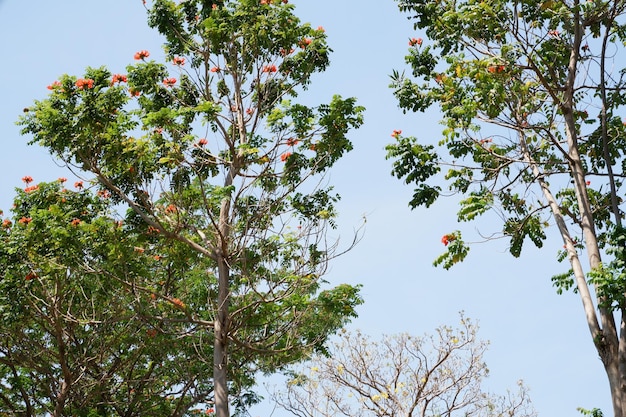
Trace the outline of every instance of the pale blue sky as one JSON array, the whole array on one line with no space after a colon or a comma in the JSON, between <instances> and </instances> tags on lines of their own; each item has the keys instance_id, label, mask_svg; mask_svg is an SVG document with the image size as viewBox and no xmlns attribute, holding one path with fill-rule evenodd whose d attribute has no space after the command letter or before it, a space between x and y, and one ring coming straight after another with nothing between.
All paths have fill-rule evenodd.
<instances>
[{"instance_id":1,"label":"pale blue sky","mask_svg":"<svg viewBox=\"0 0 626 417\"><path fill-rule=\"evenodd\" d=\"M329 178L342 196L338 233L346 243L364 215L368 216L365 237L355 249L333 263L328 278L334 285L341 282L362 283L365 302L352 326L372 335L399 332L418 334L433 331L439 324L456 324L460 310L481 323L481 336L492 341L486 360L492 373L486 384L495 391L503 393L506 388L514 389L517 379L523 379L531 390L531 397L541 416L577 416L576 407L601 407L607 416L612 413L605 374L588 334L580 301L572 294L558 296L551 286L550 277L569 268L556 262L556 252L563 244L557 239L549 239L541 253L530 246L520 260L509 256L505 239L474 246L466 263L447 271L431 267L432 260L444 250L440 237L460 227L469 241L499 229L496 217L492 226L487 218L478 224L455 225L455 198L440 201L430 210L409 211L407 204L413 191L389 175L390 163L384 159L384 148L394 128L432 142L438 141L440 128L436 114L404 116L398 109L388 86L391 69L402 67L409 37L419 36L391 0L292 0L301 19L326 28L333 53L329 70L315 78L307 94L306 101L328 101L333 94L356 96L367 109L364 127L350 135L356 149L340 162ZM147 27L141 0L120 0L94 1L74 0L27 2L21 0L0 0L0 51L5 63L0 69L0 175L0 208L7 212L22 176L30 175L38 182L69 175L44 150L26 145L28 138L21 137L14 123L24 107L47 94L46 86L63 73L80 75L86 66L107 65L113 72L123 72L136 50L147 49L157 61L163 57L159 35ZM255 408L253 416L265 417L269 408ZM276 410L274 417L286 415Z\"/></svg>"}]
</instances>

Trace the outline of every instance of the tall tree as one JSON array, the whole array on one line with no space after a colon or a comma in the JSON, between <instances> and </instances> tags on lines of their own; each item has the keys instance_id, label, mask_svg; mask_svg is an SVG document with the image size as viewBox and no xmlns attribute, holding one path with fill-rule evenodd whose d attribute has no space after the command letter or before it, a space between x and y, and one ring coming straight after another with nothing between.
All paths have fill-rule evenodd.
<instances>
[{"instance_id":1,"label":"tall tree","mask_svg":"<svg viewBox=\"0 0 626 417\"><path fill-rule=\"evenodd\" d=\"M535 416L525 388L520 384L518 393L497 396L484 391L482 387L483 380L489 372L482 358L488 344L477 338L477 326L461 315L461 323L459 327L440 326L434 334L418 337L407 334L385 336L378 342L359 332L343 332L333 345L329 356L316 355L308 365L308 369L301 367L288 382L286 391L276 393L276 402L299 417L360 416L467 416L505 416L516 417Z\"/></svg>"},{"instance_id":2,"label":"tall tree","mask_svg":"<svg viewBox=\"0 0 626 417\"><path fill-rule=\"evenodd\" d=\"M591 336L609 379L615 417L626 416L626 275L624 270L623 185L626 129L619 113L624 103L624 71L616 57L622 52L626 33L623 21L626 4L622 1L534 0L522 2L498 0L472 1L445 1L399 0L399 8L417 22L414 27L426 30L427 40L412 38L407 59L413 76L394 71L391 85L404 111L423 111L436 104L443 114L444 135L437 147L394 132L396 141L388 147L388 156L394 160L393 174L417 186L410 206L431 205L442 193L446 183L450 192L462 195L457 219L467 222L494 210L503 221L501 234L510 238L510 254L519 257L524 241L529 239L540 248L544 243L547 228L554 227L563 240L564 250L559 252L559 260L567 259L572 269L553 279L559 293L572 287L580 296ZM441 238L448 250L434 262L448 268L465 257L468 249L457 230Z\"/></svg>"},{"instance_id":3,"label":"tall tree","mask_svg":"<svg viewBox=\"0 0 626 417\"><path fill-rule=\"evenodd\" d=\"M51 85L50 97L34 104L20 121L24 132L68 165L93 175L99 189L130 209L128 223L167 242L183 242L206 261L205 279L210 295L206 301L213 318L205 321L190 309L188 319L210 329L213 340L213 376L216 416L229 417L229 385L241 383L234 378L251 378L256 371L272 372L316 350L323 350L326 338L355 315L355 306L361 303L357 287L344 285L322 290L327 262L338 253L325 232L334 225L336 196L322 177L352 145L345 135L362 124L362 108L351 98L333 97L330 103L312 107L290 101L307 87L314 73L324 70L329 62L324 30L302 23L293 13L293 7L284 0L186 1L156 0L149 9L149 24L165 36L168 65L148 60L149 51L136 52L137 64L127 67L127 74L115 74L104 68L89 68L81 78L65 75Z\"/></svg>"}]
</instances>

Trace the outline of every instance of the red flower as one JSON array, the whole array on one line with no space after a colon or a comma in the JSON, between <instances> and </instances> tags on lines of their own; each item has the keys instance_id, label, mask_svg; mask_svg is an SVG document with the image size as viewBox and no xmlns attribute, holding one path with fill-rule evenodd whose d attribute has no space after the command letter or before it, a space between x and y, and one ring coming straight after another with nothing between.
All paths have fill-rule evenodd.
<instances>
[{"instance_id":1,"label":"red flower","mask_svg":"<svg viewBox=\"0 0 626 417\"><path fill-rule=\"evenodd\" d=\"M441 239L441 242L446 246L451 242L455 240L455 236L451 234L446 234L448 235L444 235Z\"/></svg>"},{"instance_id":2,"label":"red flower","mask_svg":"<svg viewBox=\"0 0 626 417\"><path fill-rule=\"evenodd\" d=\"M131 97L137 97L142 93L139 90L131 88L129 91Z\"/></svg>"},{"instance_id":3,"label":"red flower","mask_svg":"<svg viewBox=\"0 0 626 417\"><path fill-rule=\"evenodd\" d=\"M409 41L409 46L413 46L418 45L416 46L421 46L423 42L422 38L411 38Z\"/></svg>"},{"instance_id":4,"label":"red flower","mask_svg":"<svg viewBox=\"0 0 626 417\"><path fill-rule=\"evenodd\" d=\"M252 115L254 113L254 109L250 108L249 107L246 111L247 116L248 115Z\"/></svg>"},{"instance_id":5,"label":"red flower","mask_svg":"<svg viewBox=\"0 0 626 417\"><path fill-rule=\"evenodd\" d=\"M560 33L559 32L558 30L549 30L548 33L550 36L556 37L554 38L559 38Z\"/></svg>"},{"instance_id":6,"label":"red flower","mask_svg":"<svg viewBox=\"0 0 626 417\"><path fill-rule=\"evenodd\" d=\"M163 84L168 87L172 87L176 82L177 81L176 78L167 78L163 80Z\"/></svg>"},{"instance_id":7,"label":"red flower","mask_svg":"<svg viewBox=\"0 0 626 417\"><path fill-rule=\"evenodd\" d=\"M303 49L304 49L309 45L312 43L312 39L308 38L305 38L301 40L298 45Z\"/></svg>"},{"instance_id":8,"label":"red flower","mask_svg":"<svg viewBox=\"0 0 626 417\"><path fill-rule=\"evenodd\" d=\"M133 248L135 252L140 253L144 253L145 249L140 247L135 247Z\"/></svg>"},{"instance_id":9,"label":"red flower","mask_svg":"<svg viewBox=\"0 0 626 417\"><path fill-rule=\"evenodd\" d=\"M74 183L74 187L78 189L82 189L83 187L83 181L78 181Z\"/></svg>"},{"instance_id":10,"label":"red flower","mask_svg":"<svg viewBox=\"0 0 626 417\"><path fill-rule=\"evenodd\" d=\"M80 224L81 222L81 220L77 218L75 218L69 223L73 226L76 226Z\"/></svg>"},{"instance_id":11,"label":"red flower","mask_svg":"<svg viewBox=\"0 0 626 417\"><path fill-rule=\"evenodd\" d=\"M280 49L280 53L282 56L286 56L294 52L296 50L292 48L289 50L287 50L283 48Z\"/></svg>"},{"instance_id":12,"label":"red flower","mask_svg":"<svg viewBox=\"0 0 626 417\"><path fill-rule=\"evenodd\" d=\"M284 162L293 154L290 152L284 152L280 157L281 161Z\"/></svg>"},{"instance_id":13,"label":"red flower","mask_svg":"<svg viewBox=\"0 0 626 417\"><path fill-rule=\"evenodd\" d=\"M113 85L116 83L127 82L127 76L122 74L115 74L112 76L111 85Z\"/></svg>"},{"instance_id":14,"label":"red flower","mask_svg":"<svg viewBox=\"0 0 626 417\"><path fill-rule=\"evenodd\" d=\"M262 70L262 72L276 72L277 70L277 69L276 65L265 65Z\"/></svg>"},{"instance_id":15,"label":"red flower","mask_svg":"<svg viewBox=\"0 0 626 417\"><path fill-rule=\"evenodd\" d=\"M38 185L35 185L27 187L23 190L27 193L29 193L38 189L39 188Z\"/></svg>"},{"instance_id":16,"label":"red flower","mask_svg":"<svg viewBox=\"0 0 626 417\"><path fill-rule=\"evenodd\" d=\"M59 177L61 178L58 178L58 181L61 183L63 183L67 181L67 178L63 177Z\"/></svg>"},{"instance_id":17,"label":"red flower","mask_svg":"<svg viewBox=\"0 0 626 417\"><path fill-rule=\"evenodd\" d=\"M214 73L220 72L221 68L220 70L220 67L216 66L213 67L209 70Z\"/></svg>"},{"instance_id":18,"label":"red flower","mask_svg":"<svg viewBox=\"0 0 626 417\"><path fill-rule=\"evenodd\" d=\"M79 79L75 82L76 87L80 89L85 89L85 87L89 89L93 88L94 84L94 80L92 79L81 79L83 78Z\"/></svg>"},{"instance_id":19,"label":"red flower","mask_svg":"<svg viewBox=\"0 0 626 417\"><path fill-rule=\"evenodd\" d=\"M172 61L174 65L181 66L183 66L185 63L185 58L183 57L174 57ZM214 5L215 7L215 4Z\"/></svg>"},{"instance_id":20,"label":"red flower","mask_svg":"<svg viewBox=\"0 0 626 417\"><path fill-rule=\"evenodd\" d=\"M586 184L588 187L591 183L591 181L587 180L586 183Z\"/></svg>"},{"instance_id":21,"label":"red flower","mask_svg":"<svg viewBox=\"0 0 626 417\"><path fill-rule=\"evenodd\" d=\"M30 176L24 176L22 179L23 182L27 184L28 184L33 181L33 178Z\"/></svg>"},{"instance_id":22,"label":"red flower","mask_svg":"<svg viewBox=\"0 0 626 417\"><path fill-rule=\"evenodd\" d=\"M134 59L137 60L145 59L145 58L149 57L150 53L146 50L142 50L137 52L134 54Z\"/></svg>"},{"instance_id":23,"label":"red flower","mask_svg":"<svg viewBox=\"0 0 626 417\"><path fill-rule=\"evenodd\" d=\"M287 143L288 146L294 146L298 144L299 142L299 140L295 138L289 138L286 143Z\"/></svg>"},{"instance_id":24,"label":"red flower","mask_svg":"<svg viewBox=\"0 0 626 417\"><path fill-rule=\"evenodd\" d=\"M208 140L206 138L202 138L198 141L198 145L200 146L204 146L208 144Z\"/></svg>"},{"instance_id":25,"label":"red flower","mask_svg":"<svg viewBox=\"0 0 626 417\"><path fill-rule=\"evenodd\" d=\"M325 32L325 28L324 30L323 26L318 26L317 31L324 32Z\"/></svg>"},{"instance_id":26,"label":"red flower","mask_svg":"<svg viewBox=\"0 0 626 417\"><path fill-rule=\"evenodd\" d=\"M13 225L12 224L11 220L7 219L4 219L2 223L2 227L5 228L9 228Z\"/></svg>"},{"instance_id":27,"label":"red flower","mask_svg":"<svg viewBox=\"0 0 626 417\"><path fill-rule=\"evenodd\" d=\"M22 224L27 224L31 222L32 220L32 218L30 217L23 217L19 219L18 222Z\"/></svg>"},{"instance_id":28,"label":"red flower","mask_svg":"<svg viewBox=\"0 0 626 417\"><path fill-rule=\"evenodd\" d=\"M32 280L33 279L37 278L37 275L35 273L31 272L30 272L25 276L25 280L28 281Z\"/></svg>"},{"instance_id":29,"label":"red flower","mask_svg":"<svg viewBox=\"0 0 626 417\"><path fill-rule=\"evenodd\" d=\"M61 83L58 81L54 81L52 84L47 86L47 89L52 90L56 88L61 86Z\"/></svg>"},{"instance_id":30,"label":"red flower","mask_svg":"<svg viewBox=\"0 0 626 417\"><path fill-rule=\"evenodd\" d=\"M390 135L394 138L397 138L402 134L402 130L393 130L392 134Z\"/></svg>"},{"instance_id":31,"label":"red flower","mask_svg":"<svg viewBox=\"0 0 626 417\"><path fill-rule=\"evenodd\" d=\"M177 212L177 207L173 204L169 204L165 209L165 213L173 213Z\"/></svg>"}]
</instances>

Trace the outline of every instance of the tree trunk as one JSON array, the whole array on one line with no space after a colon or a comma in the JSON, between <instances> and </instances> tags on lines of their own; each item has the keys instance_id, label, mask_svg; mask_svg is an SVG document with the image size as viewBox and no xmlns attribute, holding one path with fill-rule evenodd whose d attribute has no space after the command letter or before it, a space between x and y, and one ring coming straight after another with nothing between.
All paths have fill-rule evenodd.
<instances>
[{"instance_id":1,"label":"tree trunk","mask_svg":"<svg viewBox=\"0 0 626 417\"><path fill-rule=\"evenodd\" d=\"M229 288L229 267L221 252L218 256L218 298L217 311L214 326L214 369L213 373L214 381L214 397L216 417L229 417L228 372L227 361L228 363L228 346Z\"/></svg>"}]
</instances>

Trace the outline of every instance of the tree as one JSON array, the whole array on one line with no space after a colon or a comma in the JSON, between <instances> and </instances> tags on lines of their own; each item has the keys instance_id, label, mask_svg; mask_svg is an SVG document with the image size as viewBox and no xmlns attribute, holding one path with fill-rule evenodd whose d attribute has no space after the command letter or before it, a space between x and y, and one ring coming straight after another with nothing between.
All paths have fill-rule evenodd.
<instances>
[{"instance_id":1,"label":"tree","mask_svg":"<svg viewBox=\"0 0 626 417\"><path fill-rule=\"evenodd\" d=\"M481 384L488 372L483 356L488 344L476 338L477 326L461 315L461 325L456 328L442 326L437 329L435 334L417 337L405 333L391 336L385 336L379 341L373 341L367 336L359 332L353 333L343 331L331 349L330 356L317 355L311 360L309 369L299 369L288 382L286 391L275 394L277 403L299 417L330 416L455 416L534 416L526 390L520 383L518 394L497 397L483 391Z\"/></svg>"},{"instance_id":2,"label":"tree","mask_svg":"<svg viewBox=\"0 0 626 417\"><path fill-rule=\"evenodd\" d=\"M35 103L20 121L24 132L69 166L94 175L94 186L110 194L113 201L128 207L127 222L143 233L155 234L160 242L181 242L201 256L205 270L204 281L209 288L206 307L211 313L211 320L204 320L192 309L186 310L189 322L205 326L213 340L213 395L217 417L229 416L229 390L247 384L257 371L273 372L313 351L323 351L326 338L355 315L355 306L362 302L356 286L342 285L322 290L327 262L338 252L325 233L334 223L336 195L324 181L324 174L352 145L345 135L362 124L362 109L353 98L333 97L330 103L312 107L291 102L309 84L312 74L324 70L329 62L324 30L301 23L285 0L249 0L217 2L156 0L149 10L149 24L165 36L168 66L147 60L150 52L143 50L134 55L138 63L127 67L127 74L115 74L105 68L89 68L81 78L65 75L52 85L48 99ZM170 69L178 73L178 78L170 76Z\"/></svg>"},{"instance_id":3,"label":"tree","mask_svg":"<svg viewBox=\"0 0 626 417\"><path fill-rule=\"evenodd\" d=\"M559 293L572 288L580 295L590 334L608 375L615 417L626 416L626 341L625 318L624 242L622 186L625 127L618 113L623 104L624 70L616 70L625 32L621 22L626 4L620 1L541 1L517 2L494 0L475 2L401 0L398 7L416 20L415 27L426 30L428 40L412 38L407 63L411 66L412 77L396 71L392 74L392 86L403 111L423 111L436 104L443 114L443 137L437 147L394 132L395 142L388 147L388 157L394 159L393 174L416 186L410 206L431 205L443 192L445 182L450 192L461 194L458 221L469 221L494 210L502 220L501 234L509 238L511 255L519 256L524 242L529 239L541 248L548 228L554 227L563 240L564 248L557 256L570 262L571 270L552 279ZM465 258L469 249L458 230L441 238L448 250L434 262L448 268Z\"/></svg>"},{"instance_id":4,"label":"tree","mask_svg":"<svg viewBox=\"0 0 626 417\"><path fill-rule=\"evenodd\" d=\"M0 409L15 415L89 416L96 415L141 416L184 416L209 399L212 389L209 360L202 355L202 340L186 321L180 297L199 312L207 295L198 279L193 253L181 244L155 248L157 255L143 250L147 237L117 221L106 193L93 194L78 181L74 192L64 188L65 178L49 183L32 184L32 177L26 176L26 189L18 189L13 208L13 218L4 218L0 235L0 267L3 271L0 282ZM140 288L151 289L152 293L141 292Z\"/></svg>"}]
</instances>

